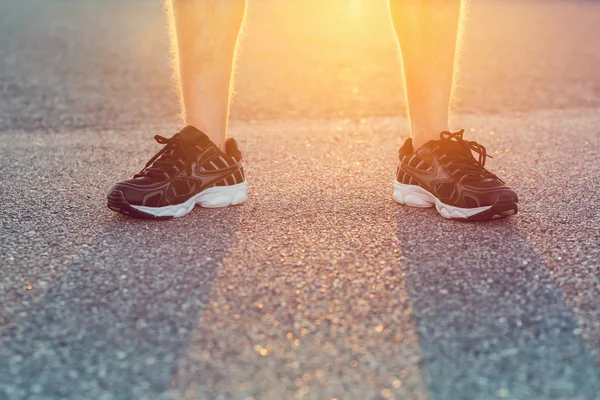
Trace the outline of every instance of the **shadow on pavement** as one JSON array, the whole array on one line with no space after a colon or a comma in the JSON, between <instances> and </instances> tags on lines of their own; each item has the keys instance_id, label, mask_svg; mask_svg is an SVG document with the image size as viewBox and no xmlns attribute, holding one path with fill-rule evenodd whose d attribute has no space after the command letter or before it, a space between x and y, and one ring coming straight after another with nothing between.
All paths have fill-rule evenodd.
<instances>
[{"instance_id":1,"label":"shadow on pavement","mask_svg":"<svg viewBox=\"0 0 600 400\"><path fill-rule=\"evenodd\" d=\"M238 226L239 209L204 210L198 208L186 218L169 221L138 221L115 216L115 221L105 230L77 257L65 273L31 309L28 314L0 349L0 359L8 361L0 363L0 398L30 398L35 394L49 398L156 398L170 387L181 354L209 295L211 287Z\"/></svg>"},{"instance_id":2,"label":"shadow on pavement","mask_svg":"<svg viewBox=\"0 0 600 400\"><path fill-rule=\"evenodd\" d=\"M423 210L400 207L397 212L397 232L404 262L407 268L407 288L414 314L425 366L425 373L430 399L553 398L595 398L599 393L599 367L590 353L545 266L534 253L527 241L509 220L472 224L444 220L433 210ZM420 245L427 237L427 247Z\"/></svg>"}]
</instances>

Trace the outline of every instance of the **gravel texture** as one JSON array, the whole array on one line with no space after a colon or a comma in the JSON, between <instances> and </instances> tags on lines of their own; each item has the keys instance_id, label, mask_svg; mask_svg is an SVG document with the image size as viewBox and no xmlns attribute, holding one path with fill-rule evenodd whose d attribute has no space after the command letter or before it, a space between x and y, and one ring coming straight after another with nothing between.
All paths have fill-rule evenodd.
<instances>
[{"instance_id":1,"label":"gravel texture","mask_svg":"<svg viewBox=\"0 0 600 400\"><path fill-rule=\"evenodd\" d=\"M243 150L250 187L250 200L242 206L217 210L197 209L185 218L169 221L137 221L118 216L104 206L109 186L137 171L159 147L150 140L154 133L167 134L177 131L176 106L171 91L159 2L0 1L0 300L0 399L434 399L591 399L600 397L600 185L597 178L600 159L600 49L592 38L600 31L600 3L588 1L474 1L467 30L458 108L452 124L489 148L489 168L510 183L521 198L517 217L480 225L445 221L434 211L400 207L390 199L396 152L408 129L401 115L401 79L382 5L340 16L338 25L325 28L314 21L344 8L333 0L320 17L311 14L311 3L253 2L241 58L231 131Z\"/></svg>"}]
</instances>

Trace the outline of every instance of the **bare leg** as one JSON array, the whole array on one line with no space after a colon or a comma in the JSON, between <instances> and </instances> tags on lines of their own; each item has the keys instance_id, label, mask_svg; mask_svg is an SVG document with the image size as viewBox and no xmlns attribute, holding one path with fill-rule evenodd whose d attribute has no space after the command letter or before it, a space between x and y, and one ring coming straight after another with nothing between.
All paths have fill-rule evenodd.
<instances>
[{"instance_id":1,"label":"bare leg","mask_svg":"<svg viewBox=\"0 0 600 400\"><path fill-rule=\"evenodd\" d=\"M226 139L232 74L236 46L245 11L245 0L167 0L166 6L171 28L175 67L181 99L182 114L185 125L191 125L204 132L218 146L223 150Z\"/></svg>"},{"instance_id":2,"label":"bare leg","mask_svg":"<svg viewBox=\"0 0 600 400\"><path fill-rule=\"evenodd\" d=\"M460 15L461 0L390 0L390 10L396 33L399 41L402 54L407 102L414 148L418 148L428 141L439 139L439 133L448 129L449 106L453 80L456 48Z\"/></svg>"}]
</instances>

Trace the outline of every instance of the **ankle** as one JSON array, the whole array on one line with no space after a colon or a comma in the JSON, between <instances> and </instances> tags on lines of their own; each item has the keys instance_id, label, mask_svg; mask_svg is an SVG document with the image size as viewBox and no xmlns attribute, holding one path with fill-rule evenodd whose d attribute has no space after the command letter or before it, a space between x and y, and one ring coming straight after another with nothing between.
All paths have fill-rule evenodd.
<instances>
[{"instance_id":1,"label":"ankle","mask_svg":"<svg viewBox=\"0 0 600 400\"><path fill-rule=\"evenodd\" d=\"M222 151L226 152L225 145L227 137L226 134L226 129L224 129L219 126L212 126L190 118L187 118L184 123L185 126L192 126L207 135L210 140Z\"/></svg>"},{"instance_id":2,"label":"ankle","mask_svg":"<svg viewBox=\"0 0 600 400\"><path fill-rule=\"evenodd\" d=\"M422 146L429 141L434 140L440 140L440 133L448 130L448 126L439 126L436 128L424 128L412 127L411 132L411 136L414 150L416 150Z\"/></svg>"},{"instance_id":3,"label":"ankle","mask_svg":"<svg viewBox=\"0 0 600 400\"><path fill-rule=\"evenodd\" d=\"M440 140L439 133L436 135L430 135L426 136L420 135L412 135L412 142L414 150L417 150L428 142L434 140Z\"/></svg>"}]
</instances>

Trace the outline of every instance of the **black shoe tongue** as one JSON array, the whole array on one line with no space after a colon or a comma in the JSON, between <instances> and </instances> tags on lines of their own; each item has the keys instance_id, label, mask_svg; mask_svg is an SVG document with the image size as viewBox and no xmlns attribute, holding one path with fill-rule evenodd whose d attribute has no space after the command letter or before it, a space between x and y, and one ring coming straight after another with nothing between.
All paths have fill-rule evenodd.
<instances>
[{"instance_id":1,"label":"black shoe tongue","mask_svg":"<svg viewBox=\"0 0 600 400\"><path fill-rule=\"evenodd\" d=\"M206 134L205 134L196 128L192 126L186 126L180 131L179 135L183 140L188 141L198 142L202 146L207 145L210 141Z\"/></svg>"}]
</instances>

